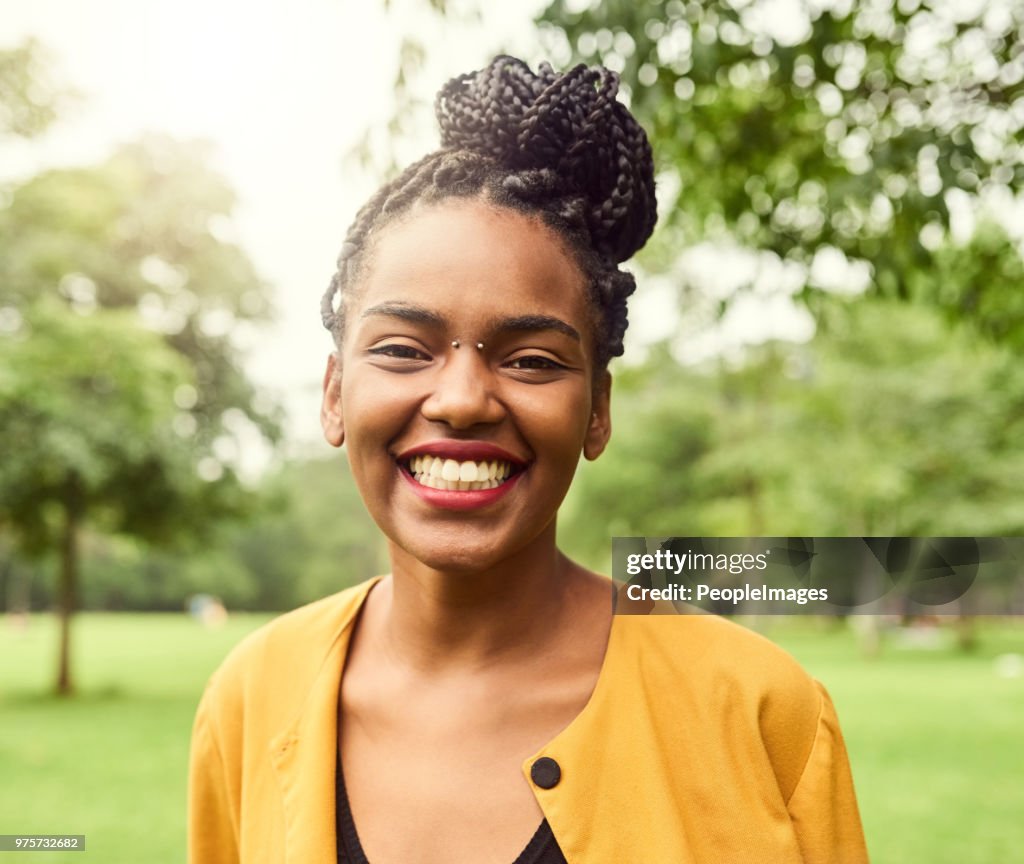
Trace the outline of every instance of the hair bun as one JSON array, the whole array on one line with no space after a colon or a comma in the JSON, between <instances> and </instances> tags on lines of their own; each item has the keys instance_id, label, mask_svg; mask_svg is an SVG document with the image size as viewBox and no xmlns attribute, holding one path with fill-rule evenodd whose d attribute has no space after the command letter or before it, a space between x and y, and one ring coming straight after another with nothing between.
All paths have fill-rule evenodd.
<instances>
[{"instance_id":1,"label":"hair bun","mask_svg":"<svg viewBox=\"0 0 1024 864\"><path fill-rule=\"evenodd\" d=\"M536 74L517 58L500 56L484 69L451 79L438 93L435 108L444 148L474 151L517 171L550 170L556 174L568 195L582 195L587 201L586 221L595 249L618 263L632 256L649 238L656 220L652 153L646 135L627 108L616 100L619 77L603 67L577 66L562 75L543 62Z\"/></svg>"}]
</instances>

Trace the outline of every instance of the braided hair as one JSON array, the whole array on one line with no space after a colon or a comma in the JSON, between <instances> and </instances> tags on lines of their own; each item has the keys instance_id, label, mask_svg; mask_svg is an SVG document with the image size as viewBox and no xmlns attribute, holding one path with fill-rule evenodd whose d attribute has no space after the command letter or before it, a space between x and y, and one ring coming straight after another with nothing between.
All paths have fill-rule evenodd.
<instances>
[{"instance_id":1,"label":"braided hair","mask_svg":"<svg viewBox=\"0 0 1024 864\"><path fill-rule=\"evenodd\" d=\"M484 69L453 78L438 93L434 107L441 133L441 148L418 161L380 189L359 211L342 247L337 270L321 302L322 320L340 348L343 336L345 315L364 255L378 231L417 202L434 203L447 198L483 196L493 204L538 216L567 241L586 279L595 315L596 367L603 368L611 357L623 354L622 340L627 324L626 299L635 289L634 277L617 267L645 244L656 222L652 153L646 135L625 106L617 101L618 77L604 68L580 65L561 75L543 62L535 75L523 61L502 55Z\"/></svg>"}]
</instances>

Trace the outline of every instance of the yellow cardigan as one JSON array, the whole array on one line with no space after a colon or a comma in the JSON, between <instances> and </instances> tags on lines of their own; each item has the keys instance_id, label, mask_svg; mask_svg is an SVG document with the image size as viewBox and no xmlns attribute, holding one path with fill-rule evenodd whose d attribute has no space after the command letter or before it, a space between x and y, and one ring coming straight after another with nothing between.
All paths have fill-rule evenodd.
<instances>
[{"instance_id":1,"label":"yellow cardigan","mask_svg":"<svg viewBox=\"0 0 1024 864\"><path fill-rule=\"evenodd\" d=\"M569 864L863 864L867 858L848 762L833 706L823 688L806 674L789 655L765 639L723 619L710 616L619 616L615 617L604 664L592 698L571 724L521 766ZM193 864L279 864L336 864L335 779L338 692L352 623L375 579L279 617L243 641L213 675L199 705L193 731L189 788L189 861ZM531 780L531 766L540 757L553 758L562 774L553 788L542 788Z\"/></svg>"}]
</instances>

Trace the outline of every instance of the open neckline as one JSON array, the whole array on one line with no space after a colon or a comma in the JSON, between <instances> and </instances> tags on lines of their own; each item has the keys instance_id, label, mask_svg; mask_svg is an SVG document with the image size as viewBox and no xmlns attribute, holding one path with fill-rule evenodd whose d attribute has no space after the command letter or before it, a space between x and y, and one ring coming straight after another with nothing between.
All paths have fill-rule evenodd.
<instances>
[{"instance_id":1,"label":"open neckline","mask_svg":"<svg viewBox=\"0 0 1024 864\"><path fill-rule=\"evenodd\" d=\"M615 645L623 639L621 618L630 616L616 614L618 593L614 580L601 576L606 581L610 595L611 619L604 651L594 687L580 711L560 730L550 739L533 753L523 764L524 775L529 776L529 768L536 759L559 747L567 738L571 738L577 727L582 726L590 715L598 710L598 706L604 697L604 691L610 686L607 682L614 677L611 668L617 655L622 654ZM347 625L349 641L345 649L338 689L337 700L341 698L341 678L347 665L352 636L366 605L370 593L389 576L393 579L393 574L373 577L366 589ZM340 713L338 704L335 715L335 752L340 756L338 749Z\"/></svg>"},{"instance_id":2,"label":"open neckline","mask_svg":"<svg viewBox=\"0 0 1024 864\"><path fill-rule=\"evenodd\" d=\"M336 762L336 830L337 860L346 864L370 864L361 843L351 810L344 781L343 770L339 756ZM541 864L545 852L561 851L547 819L543 818L540 824L525 847L511 864Z\"/></svg>"},{"instance_id":3,"label":"open neckline","mask_svg":"<svg viewBox=\"0 0 1024 864\"><path fill-rule=\"evenodd\" d=\"M553 825L544 800L553 790L538 789L531 781L530 769L535 761L544 756L557 756L563 749L572 750L572 739L587 734L586 727L592 724L592 717L599 715L607 701L607 693L616 675L614 665L622 662L622 640L626 637L624 625L616 611L616 588L613 580L606 579L610 595L611 617L604 652L593 689L579 712L559 731L521 764L522 773L544 814L542 822L526 847L512 864L534 864L540 854L551 852L549 841L564 859L564 854L556 838ZM344 792L344 782L339 750L341 682L351 646L351 638L371 592L386 576L375 576L366 587L345 627L345 641L335 700L333 747L336 767L336 797L338 781ZM369 864L360 842L346 793L344 797L345 814L336 812L336 855L341 853L343 841L346 854L352 856L349 864ZM355 841L350 844L343 840L343 836ZM344 824L341 817L347 815ZM559 824L561 816L554 821Z\"/></svg>"}]
</instances>

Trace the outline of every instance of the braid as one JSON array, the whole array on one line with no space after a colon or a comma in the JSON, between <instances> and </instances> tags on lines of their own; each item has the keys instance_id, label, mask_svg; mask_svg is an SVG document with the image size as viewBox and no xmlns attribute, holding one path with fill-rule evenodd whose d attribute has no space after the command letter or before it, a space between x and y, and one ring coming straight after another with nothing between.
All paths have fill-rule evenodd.
<instances>
[{"instance_id":1,"label":"braid","mask_svg":"<svg viewBox=\"0 0 1024 864\"><path fill-rule=\"evenodd\" d=\"M579 65L562 75L543 62L535 74L524 62L502 55L483 70L458 76L447 83L436 96L435 111L441 131L441 149L424 157L378 191L358 213L342 247L337 270L321 302L322 319L340 346L344 328L345 302L361 258L376 232L419 200L429 204L446 198L484 195L496 204L539 216L570 243L587 280L600 319L596 341L599 367L622 352L622 338L627 325L626 298L636 289L633 277L616 266L641 248L653 230L656 219L652 152L644 132L625 106L617 101L618 77L606 69ZM338 310L334 307L334 294L342 296Z\"/></svg>"},{"instance_id":2,"label":"braid","mask_svg":"<svg viewBox=\"0 0 1024 864\"><path fill-rule=\"evenodd\" d=\"M432 178L424 169L439 158L440 153L432 153L411 165L398 177L381 187L357 213L356 217L349 229L337 260L337 269L321 301L321 315L324 327L331 332L337 345L341 345L345 323L345 291L355 280L361 253L365 250L371 231L387 221L387 215L397 215L401 204L408 206L423 192ZM342 302L335 309L334 300L335 295L341 295Z\"/></svg>"}]
</instances>

